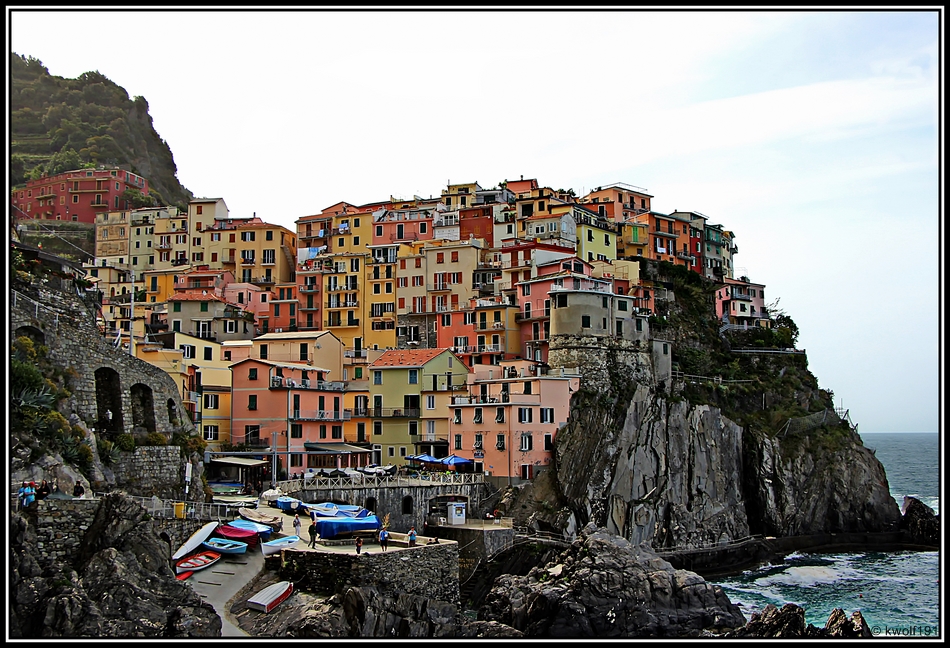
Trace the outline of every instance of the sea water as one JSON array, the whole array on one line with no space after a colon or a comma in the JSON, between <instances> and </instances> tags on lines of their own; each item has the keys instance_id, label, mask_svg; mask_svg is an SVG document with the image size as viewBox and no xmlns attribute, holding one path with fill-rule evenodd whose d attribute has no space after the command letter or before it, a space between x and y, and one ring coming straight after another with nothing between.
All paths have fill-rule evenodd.
<instances>
[{"instance_id":1,"label":"sea water","mask_svg":"<svg viewBox=\"0 0 950 648\"><path fill-rule=\"evenodd\" d=\"M938 552L879 552L825 554L793 553L779 564L765 565L733 577L709 579L720 586L732 601L740 606L747 619L770 603L780 607L786 603L793 603L805 609L806 622L823 627L833 609L842 608L847 616L859 609L875 635L883 637L938 637L940 619L939 594L940 565ZM861 437L866 447L874 450L885 469L891 494L901 506L905 495L916 497L939 514L940 474L940 452L937 433L863 433Z\"/></svg>"}]
</instances>

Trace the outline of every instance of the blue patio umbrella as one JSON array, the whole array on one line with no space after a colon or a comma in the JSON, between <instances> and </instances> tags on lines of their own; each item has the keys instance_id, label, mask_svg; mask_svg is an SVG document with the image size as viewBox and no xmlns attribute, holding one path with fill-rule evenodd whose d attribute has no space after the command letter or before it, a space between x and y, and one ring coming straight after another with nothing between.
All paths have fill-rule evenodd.
<instances>
[{"instance_id":1,"label":"blue patio umbrella","mask_svg":"<svg viewBox=\"0 0 950 648\"><path fill-rule=\"evenodd\" d=\"M469 459L452 454L445 458L439 462L448 466L452 466L469 463L473 463L473 461Z\"/></svg>"},{"instance_id":2,"label":"blue patio umbrella","mask_svg":"<svg viewBox=\"0 0 950 648\"><path fill-rule=\"evenodd\" d=\"M440 460L432 456L424 453L412 457L413 460L418 461L431 463L436 462L440 462Z\"/></svg>"}]
</instances>

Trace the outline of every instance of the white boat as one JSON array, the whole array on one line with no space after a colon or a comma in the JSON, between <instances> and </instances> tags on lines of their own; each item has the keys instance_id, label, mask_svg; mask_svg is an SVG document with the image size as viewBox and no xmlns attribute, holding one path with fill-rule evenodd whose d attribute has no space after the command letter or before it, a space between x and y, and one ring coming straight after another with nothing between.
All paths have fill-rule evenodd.
<instances>
[{"instance_id":1,"label":"white boat","mask_svg":"<svg viewBox=\"0 0 950 648\"><path fill-rule=\"evenodd\" d=\"M283 549L288 548L296 544L301 540L297 535L291 535L264 542L261 543L262 551L264 556L272 555Z\"/></svg>"},{"instance_id":2,"label":"white boat","mask_svg":"<svg viewBox=\"0 0 950 648\"><path fill-rule=\"evenodd\" d=\"M293 590L293 584L289 581L281 581L265 588L247 600L247 607L267 613L289 597Z\"/></svg>"},{"instance_id":3,"label":"white boat","mask_svg":"<svg viewBox=\"0 0 950 648\"><path fill-rule=\"evenodd\" d=\"M207 539L214 531L218 527L218 522L209 522L200 528L190 537L186 541L172 556L172 560L179 560L200 547L203 541Z\"/></svg>"}]
</instances>

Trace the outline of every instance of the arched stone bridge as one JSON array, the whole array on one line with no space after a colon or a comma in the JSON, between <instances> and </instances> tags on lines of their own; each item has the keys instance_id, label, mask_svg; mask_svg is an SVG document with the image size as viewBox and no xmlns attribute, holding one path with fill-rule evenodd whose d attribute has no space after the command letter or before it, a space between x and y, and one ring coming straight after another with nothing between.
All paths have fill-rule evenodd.
<instances>
[{"instance_id":1,"label":"arched stone bridge","mask_svg":"<svg viewBox=\"0 0 950 648\"><path fill-rule=\"evenodd\" d=\"M71 387L75 402L74 409L87 426L111 434L158 431L168 436L178 429L194 430L182 404L178 388L173 379L164 371L117 349L98 332L93 313L89 307L77 294L19 282L14 282L10 293L11 343L19 336L27 336L48 348L50 361L75 372Z\"/></svg>"}]
</instances>

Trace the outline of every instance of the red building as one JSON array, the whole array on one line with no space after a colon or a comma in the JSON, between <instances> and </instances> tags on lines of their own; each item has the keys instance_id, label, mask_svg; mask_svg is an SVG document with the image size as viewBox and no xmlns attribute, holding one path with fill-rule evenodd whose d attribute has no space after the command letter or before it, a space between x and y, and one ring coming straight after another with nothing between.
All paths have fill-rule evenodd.
<instances>
[{"instance_id":1,"label":"red building","mask_svg":"<svg viewBox=\"0 0 950 648\"><path fill-rule=\"evenodd\" d=\"M133 209L133 205L122 197L126 189L135 189L146 195L149 191L148 182L145 178L118 168L108 169L80 169L28 181L25 187L11 191L11 204L24 215L33 219L73 221L94 224L98 212Z\"/></svg>"}]
</instances>

